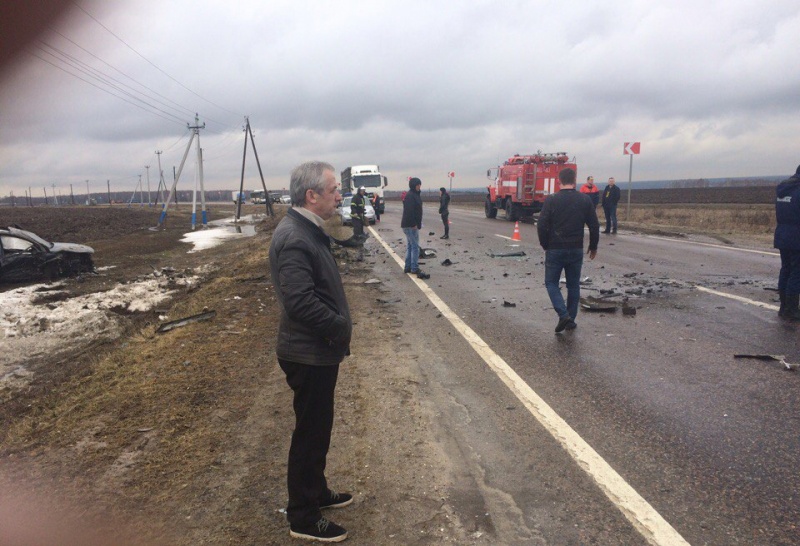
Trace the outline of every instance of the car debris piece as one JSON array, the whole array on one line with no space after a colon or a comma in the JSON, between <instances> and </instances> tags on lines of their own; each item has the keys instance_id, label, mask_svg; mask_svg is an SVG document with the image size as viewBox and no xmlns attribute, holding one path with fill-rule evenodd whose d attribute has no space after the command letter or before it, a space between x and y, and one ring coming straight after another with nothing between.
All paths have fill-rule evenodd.
<instances>
[{"instance_id":1,"label":"car debris piece","mask_svg":"<svg viewBox=\"0 0 800 546\"><path fill-rule=\"evenodd\" d=\"M156 331L156 333L164 333L180 327L182 327L195 322L210 320L216 316L216 311L210 311L179 319L162 324Z\"/></svg>"},{"instance_id":2,"label":"car debris piece","mask_svg":"<svg viewBox=\"0 0 800 546\"><path fill-rule=\"evenodd\" d=\"M516 303L509 302L504 300L503 303L503 307L516 307Z\"/></svg>"},{"instance_id":3,"label":"car debris piece","mask_svg":"<svg viewBox=\"0 0 800 546\"><path fill-rule=\"evenodd\" d=\"M623 305L622 311L624 316L635 316L637 311L636 307L628 306L627 305Z\"/></svg>"},{"instance_id":4,"label":"car debris piece","mask_svg":"<svg viewBox=\"0 0 800 546\"><path fill-rule=\"evenodd\" d=\"M446 266L457 264L459 262L453 262L448 258L441 262L441 265Z\"/></svg>"},{"instance_id":5,"label":"car debris piece","mask_svg":"<svg viewBox=\"0 0 800 546\"><path fill-rule=\"evenodd\" d=\"M372 278L365 281L364 284L377 284L382 282L378 279L376 278Z\"/></svg>"},{"instance_id":6,"label":"car debris piece","mask_svg":"<svg viewBox=\"0 0 800 546\"><path fill-rule=\"evenodd\" d=\"M606 312L615 312L617 308L617 303L607 301L603 299L591 297L581 297L580 302L581 308L589 311Z\"/></svg>"},{"instance_id":7,"label":"car debris piece","mask_svg":"<svg viewBox=\"0 0 800 546\"><path fill-rule=\"evenodd\" d=\"M436 252L434 249L430 248L421 248L419 257L422 258L432 258L436 257Z\"/></svg>"},{"instance_id":8,"label":"car debris piece","mask_svg":"<svg viewBox=\"0 0 800 546\"><path fill-rule=\"evenodd\" d=\"M376 298L376 301L383 304L387 304L398 303L402 301L400 298L386 299L380 298Z\"/></svg>"},{"instance_id":9,"label":"car debris piece","mask_svg":"<svg viewBox=\"0 0 800 546\"><path fill-rule=\"evenodd\" d=\"M800 365L797 364L787 363L785 355L756 354L733 354L734 358L748 358L762 360L770 360L777 361L784 366L784 369L788 371L796 371Z\"/></svg>"},{"instance_id":10,"label":"car debris piece","mask_svg":"<svg viewBox=\"0 0 800 546\"><path fill-rule=\"evenodd\" d=\"M487 251L487 255L492 258L507 257L523 257L527 254L523 251L499 252Z\"/></svg>"},{"instance_id":11,"label":"car debris piece","mask_svg":"<svg viewBox=\"0 0 800 546\"><path fill-rule=\"evenodd\" d=\"M330 239L335 243L340 246L350 248L354 248L363 247L364 243L369 235L365 232L364 234L356 235L351 236L349 239L343 240L336 239L335 237L330 236Z\"/></svg>"}]
</instances>

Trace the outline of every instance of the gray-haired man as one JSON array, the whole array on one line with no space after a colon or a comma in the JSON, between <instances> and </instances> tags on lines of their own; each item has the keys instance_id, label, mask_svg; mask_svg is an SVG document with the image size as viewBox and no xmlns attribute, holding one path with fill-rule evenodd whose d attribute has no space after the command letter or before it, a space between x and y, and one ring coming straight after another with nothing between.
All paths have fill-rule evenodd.
<instances>
[{"instance_id":1,"label":"gray-haired man","mask_svg":"<svg viewBox=\"0 0 800 546\"><path fill-rule=\"evenodd\" d=\"M352 503L352 494L335 493L328 488L324 472L333 423L334 393L340 363L349 352L352 327L349 309L338 268L330 250L330 239L322 228L324 222L334 216L342 199L337 186L334 169L329 163L309 162L296 167L291 173L290 192L293 206L274 231L269 253L271 275L281 307L281 313L276 351L279 363L294 394L293 406L296 418L288 459L288 485L289 499L287 514L292 537L336 543L347 538L347 531L321 515L321 509L342 507Z\"/></svg>"}]
</instances>

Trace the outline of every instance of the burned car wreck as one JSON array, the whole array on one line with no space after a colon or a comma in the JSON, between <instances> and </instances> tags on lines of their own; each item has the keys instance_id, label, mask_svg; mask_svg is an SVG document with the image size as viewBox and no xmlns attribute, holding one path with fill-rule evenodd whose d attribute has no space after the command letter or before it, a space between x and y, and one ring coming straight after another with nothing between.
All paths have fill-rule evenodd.
<instances>
[{"instance_id":1,"label":"burned car wreck","mask_svg":"<svg viewBox=\"0 0 800 546\"><path fill-rule=\"evenodd\" d=\"M82 244L48 242L35 234L16 227L0 228L0 281L5 283L34 281L43 279L52 280L61 277L70 276L85 272L94 272L92 256L94 250L90 247Z\"/></svg>"}]
</instances>

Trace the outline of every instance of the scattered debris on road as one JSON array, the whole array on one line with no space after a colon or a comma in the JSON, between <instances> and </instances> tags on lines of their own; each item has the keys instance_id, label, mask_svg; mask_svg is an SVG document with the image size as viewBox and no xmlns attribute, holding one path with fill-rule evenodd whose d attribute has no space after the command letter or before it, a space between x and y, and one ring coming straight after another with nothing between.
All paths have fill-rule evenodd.
<instances>
[{"instance_id":1,"label":"scattered debris on road","mask_svg":"<svg viewBox=\"0 0 800 546\"><path fill-rule=\"evenodd\" d=\"M179 319L162 324L156 331L156 333L164 333L187 325L193 323L213 319L216 315L216 311L212 310L180 319Z\"/></svg>"},{"instance_id":2,"label":"scattered debris on road","mask_svg":"<svg viewBox=\"0 0 800 546\"><path fill-rule=\"evenodd\" d=\"M523 251L500 252L487 251L487 255L492 258L509 257L523 257L527 254Z\"/></svg>"},{"instance_id":3,"label":"scattered debris on road","mask_svg":"<svg viewBox=\"0 0 800 546\"><path fill-rule=\"evenodd\" d=\"M734 358L747 358L761 360L776 361L783 365L785 370L790 371L796 371L800 365L796 364L788 363L784 355L756 354L733 354Z\"/></svg>"}]
</instances>

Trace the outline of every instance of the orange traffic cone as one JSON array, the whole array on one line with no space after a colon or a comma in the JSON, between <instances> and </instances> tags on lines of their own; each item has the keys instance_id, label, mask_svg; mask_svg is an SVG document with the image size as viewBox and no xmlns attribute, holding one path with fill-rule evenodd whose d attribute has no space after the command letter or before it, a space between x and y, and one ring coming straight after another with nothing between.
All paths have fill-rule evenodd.
<instances>
[{"instance_id":1,"label":"orange traffic cone","mask_svg":"<svg viewBox=\"0 0 800 546\"><path fill-rule=\"evenodd\" d=\"M516 241L521 241L520 233L519 228L519 224L518 220L515 224L513 235L511 239L511 240Z\"/></svg>"}]
</instances>

